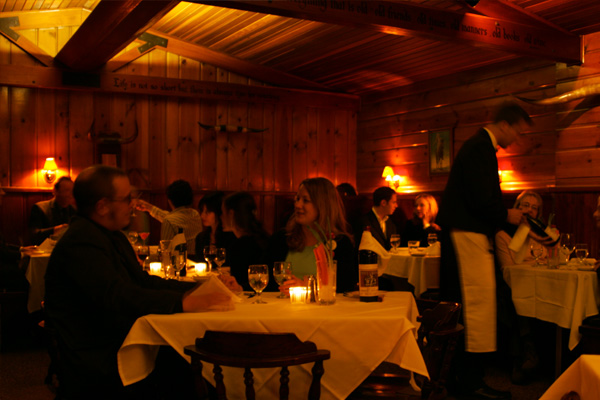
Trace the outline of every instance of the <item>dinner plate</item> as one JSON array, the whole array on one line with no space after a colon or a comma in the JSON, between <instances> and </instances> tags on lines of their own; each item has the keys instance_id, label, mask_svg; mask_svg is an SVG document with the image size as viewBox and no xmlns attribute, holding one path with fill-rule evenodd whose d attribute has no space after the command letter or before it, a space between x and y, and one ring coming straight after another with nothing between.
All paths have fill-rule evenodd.
<instances>
[{"instance_id":1,"label":"dinner plate","mask_svg":"<svg viewBox=\"0 0 600 400\"><path fill-rule=\"evenodd\" d=\"M577 270L582 271L594 271L594 266L579 266L578 265Z\"/></svg>"},{"instance_id":2,"label":"dinner plate","mask_svg":"<svg viewBox=\"0 0 600 400\"><path fill-rule=\"evenodd\" d=\"M360 298L359 291L351 291L349 292L345 292L342 294L346 297L353 298ZM382 296L386 294L388 292L379 290L378 292L378 296Z\"/></svg>"}]
</instances>

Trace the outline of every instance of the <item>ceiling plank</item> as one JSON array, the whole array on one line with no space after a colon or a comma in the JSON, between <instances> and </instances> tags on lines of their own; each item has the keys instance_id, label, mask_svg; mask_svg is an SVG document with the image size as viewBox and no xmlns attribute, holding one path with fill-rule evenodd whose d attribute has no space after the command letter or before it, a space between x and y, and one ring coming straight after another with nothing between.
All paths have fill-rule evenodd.
<instances>
[{"instance_id":1,"label":"ceiling plank","mask_svg":"<svg viewBox=\"0 0 600 400\"><path fill-rule=\"evenodd\" d=\"M155 30L149 29L147 33L166 39L168 43L166 47L166 51L201 62L207 63L227 70L242 75L270 84L284 87L331 91L331 89L323 85L313 81L308 80L267 67L233 57L225 54L202 46L191 44L187 42Z\"/></svg>"},{"instance_id":2,"label":"ceiling plank","mask_svg":"<svg viewBox=\"0 0 600 400\"><path fill-rule=\"evenodd\" d=\"M493 18L481 15L437 9L418 4L405 2L401 3L374 0L370 1L348 0L337 2L280 1L258 0L234 1L205 1L191 0L197 3L322 22L333 24L353 26L396 35L421 37L441 41L460 42L515 54L538 57L551 60L569 63L582 63L582 42L579 36L539 24L535 26L498 18Z\"/></svg>"},{"instance_id":3,"label":"ceiling plank","mask_svg":"<svg viewBox=\"0 0 600 400\"><path fill-rule=\"evenodd\" d=\"M47 28L73 26L79 26L89 14L88 12L84 12L81 8L69 8L65 9L48 10L32 11L6 12L1 13L2 17L19 17L19 26L13 28L16 30L26 29Z\"/></svg>"},{"instance_id":4,"label":"ceiling plank","mask_svg":"<svg viewBox=\"0 0 600 400\"><path fill-rule=\"evenodd\" d=\"M179 1L163 0L136 0L116 1L102 0L56 56L56 60L73 70L90 71L98 69L125 47L145 30L179 3Z\"/></svg>"}]
</instances>

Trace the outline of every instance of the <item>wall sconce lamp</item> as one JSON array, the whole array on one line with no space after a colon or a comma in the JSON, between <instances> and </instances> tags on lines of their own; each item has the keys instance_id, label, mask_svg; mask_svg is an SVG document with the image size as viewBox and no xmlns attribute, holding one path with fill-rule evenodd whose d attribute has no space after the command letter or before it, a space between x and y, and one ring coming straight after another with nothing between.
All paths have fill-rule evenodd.
<instances>
[{"instance_id":1,"label":"wall sconce lamp","mask_svg":"<svg viewBox=\"0 0 600 400\"><path fill-rule=\"evenodd\" d=\"M45 181L49 184L53 182L56 178L58 167L54 159L55 158L46 158L42 171Z\"/></svg>"},{"instance_id":2,"label":"wall sconce lamp","mask_svg":"<svg viewBox=\"0 0 600 400\"><path fill-rule=\"evenodd\" d=\"M406 177L395 174L394 173L393 168L389 166L385 166L382 176L383 177L384 177L389 187L397 191L401 185L405 184L406 180Z\"/></svg>"}]
</instances>

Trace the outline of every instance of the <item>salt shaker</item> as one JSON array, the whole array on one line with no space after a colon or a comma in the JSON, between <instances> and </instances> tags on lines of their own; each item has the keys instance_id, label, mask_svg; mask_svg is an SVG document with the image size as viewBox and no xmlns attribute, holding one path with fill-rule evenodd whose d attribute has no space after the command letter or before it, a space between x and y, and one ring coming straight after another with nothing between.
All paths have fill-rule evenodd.
<instances>
[{"instance_id":1,"label":"salt shaker","mask_svg":"<svg viewBox=\"0 0 600 400\"><path fill-rule=\"evenodd\" d=\"M310 275L308 276L307 285L307 298L306 302L309 303L315 303L316 301L316 281L314 275Z\"/></svg>"}]
</instances>

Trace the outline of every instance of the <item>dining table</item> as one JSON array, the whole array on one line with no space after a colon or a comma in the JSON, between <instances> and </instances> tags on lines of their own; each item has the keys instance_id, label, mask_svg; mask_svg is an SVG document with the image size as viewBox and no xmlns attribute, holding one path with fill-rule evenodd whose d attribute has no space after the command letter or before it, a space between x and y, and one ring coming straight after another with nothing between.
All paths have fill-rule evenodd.
<instances>
[{"instance_id":1,"label":"dining table","mask_svg":"<svg viewBox=\"0 0 600 400\"><path fill-rule=\"evenodd\" d=\"M574 392L579 395L581 400L598 399L600 395L600 355L583 354L566 370L560 376L546 391L539 400L561 400L567 393Z\"/></svg>"},{"instance_id":2,"label":"dining table","mask_svg":"<svg viewBox=\"0 0 600 400\"><path fill-rule=\"evenodd\" d=\"M549 268L545 266L534 266L530 264L523 264L508 266L503 269L503 277L511 289L513 303L518 315L534 318L555 324L557 328L556 347L556 376L560 375L562 339L562 327L569 330L568 349L572 350L576 347L581 338L579 327L584 319L599 313L600 305L600 295L598 291L598 277L592 266L578 265L575 260L567 264L561 265L557 268Z\"/></svg>"},{"instance_id":3,"label":"dining table","mask_svg":"<svg viewBox=\"0 0 600 400\"><path fill-rule=\"evenodd\" d=\"M385 274L407 279L410 284L414 287L414 293L415 297L420 297L420 295L429 289L438 289L440 284L440 258L439 254L436 255L428 254L424 247L417 255L411 255L408 248L400 248L390 251L391 256L384 271Z\"/></svg>"},{"instance_id":4,"label":"dining table","mask_svg":"<svg viewBox=\"0 0 600 400\"><path fill-rule=\"evenodd\" d=\"M25 276L29 284L27 307L29 313L35 312L41 309L45 293L45 275L51 253L50 251L35 250L33 251L26 251L22 252L22 257L26 262Z\"/></svg>"},{"instance_id":5,"label":"dining table","mask_svg":"<svg viewBox=\"0 0 600 400\"><path fill-rule=\"evenodd\" d=\"M324 362L325 373L321 381L321 399L345 399L384 360L421 375L428 376L426 365L416 341L417 320L418 312L414 296L409 292L382 292L382 302L360 302L356 291L345 296L338 294L334 305L317 305L313 303L292 304L288 298L277 298L278 293L263 293L262 297L267 304L253 304L253 299L241 294L243 301L235 304L235 310L223 312L182 313L166 315L147 315L137 319L118 352L118 366L123 385L129 385L144 379L152 372L159 346L170 346L189 362L189 357L183 353L184 347L192 344L208 330L259 332L293 332L301 341L313 341L319 349L325 349L331 351L331 359ZM277 398L279 387L279 369L254 369L256 398ZM310 383L312 365L290 366L290 393L292 399L306 399ZM244 398L243 369L224 367L225 383L229 398ZM203 370L203 376L213 384L212 366L206 366Z\"/></svg>"}]
</instances>

